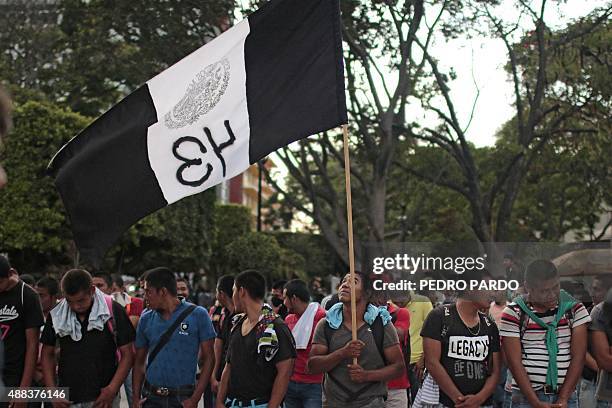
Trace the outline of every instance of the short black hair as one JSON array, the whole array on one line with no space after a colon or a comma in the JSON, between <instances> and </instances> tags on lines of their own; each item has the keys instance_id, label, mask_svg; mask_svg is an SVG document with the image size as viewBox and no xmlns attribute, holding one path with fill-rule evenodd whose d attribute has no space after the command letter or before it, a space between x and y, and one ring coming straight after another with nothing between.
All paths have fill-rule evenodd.
<instances>
[{"instance_id":1,"label":"short black hair","mask_svg":"<svg viewBox=\"0 0 612 408\"><path fill-rule=\"evenodd\" d=\"M11 266L8 260L5 256L1 255L0 256L0 278L8 278L10 274Z\"/></svg>"},{"instance_id":2,"label":"short black hair","mask_svg":"<svg viewBox=\"0 0 612 408\"><path fill-rule=\"evenodd\" d=\"M287 297L295 296L301 300L305 302L310 302L310 295L307 284L303 281L299 279L294 279L287 282L285 286L286 292Z\"/></svg>"},{"instance_id":3,"label":"short black hair","mask_svg":"<svg viewBox=\"0 0 612 408\"><path fill-rule=\"evenodd\" d=\"M113 283L113 281L110 275L110 274L103 272L97 272L93 274L93 277L103 279L109 288L111 288Z\"/></svg>"},{"instance_id":4,"label":"short black hair","mask_svg":"<svg viewBox=\"0 0 612 408\"><path fill-rule=\"evenodd\" d=\"M545 281L560 277L558 271L555 265L549 260L540 259L534 261L529 264L525 272L525 282L528 284L536 284Z\"/></svg>"},{"instance_id":5,"label":"short black hair","mask_svg":"<svg viewBox=\"0 0 612 408\"><path fill-rule=\"evenodd\" d=\"M165 288L173 296L177 296L177 281L175 276L173 272L169 269L165 267L158 267L145 272L145 280L148 285L153 287L159 290Z\"/></svg>"},{"instance_id":6,"label":"short black hair","mask_svg":"<svg viewBox=\"0 0 612 408\"><path fill-rule=\"evenodd\" d=\"M23 281L23 282L30 286L34 286L35 284L35 279L32 275L28 274L23 274L18 277Z\"/></svg>"},{"instance_id":7,"label":"short black hair","mask_svg":"<svg viewBox=\"0 0 612 408\"><path fill-rule=\"evenodd\" d=\"M493 278L492 274L486 269L471 268L466 270L463 274L458 274L453 278L457 281L464 281L467 285L465 289L456 291L458 297L465 298L469 292L473 292L475 289L470 289L470 285L469 282L474 281L481 281L487 278ZM479 291L477 289L474 291Z\"/></svg>"},{"instance_id":8,"label":"short black hair","mask_svg":"<svg viewBox=\"0 0 612 408\"><path fill-rule=\"evenodd\" d=\"M272 285L272 289L277 290L283 290L287 282L287 280L277 280L279 281L275 281Z\"/></svg>"},{"instance_id":9,"label":"short black hair","mask_svg":"<svg viewBox=\"0 0 612 408\"><path fill-rule=\"evenodd\" d=\"M46 289L50 296L57 296L59 293L60 289L58 280L52 277L48 276L41 278L36 284L37 287Z\"/></svg>"},{"instance_id":10,"label":"short black hair","mask_svg":"<svg viewBox=\"0 0 612 408\"><path fill-rule=\"evenodd\" d=\"M217 284L217 291L222 292L231 297L233 293L234 277L235 276L229 275L224 275L219 278Z\"/></svg>"},{"instance_id":11,"label":"short black hair","mask_svg":"<svg viewBox=\"0 0 612 408\"><path fill-rule=\"evenodd\" d=\"M116 273L111 275L112 281L115 284L120 288L123 288L124 286L124 281L120 274Z\"/></svg>"},{"instance_id":12,"label":"short black hair","mask_svg":"<svg viewBox=\"0 0 612 408\"><path fill-rule=\"evenodd\" d=\"M72 296L84 291L89 291L93 285L92 280L92 276L86 270L80 269L73 269L66 272L63 277L61 283L62 290L66 296Z\"/></svg>"},{"instance_id":13,"label":"short black hair","mask_svg":"<svg viewBox=\"0 0 612 408\"><path fill-rule=\"evenodd\" d=\"M180 282L184 282L187 287L187 289L189 292L190 294L192 291L191 286L189 282L186 278L181 277L177 277L179 278L176 278L177 285Z\"/></svg>"},{"instance_id":14,"label":"short black hair","mask_svg":"<svg viewBox=\"0 0 612 408\"><path fill-rule=\"evenodd\" d=\"M265 297L266 287L266 282L264 277L260 273L255 270L246 270L237 275L235 279L235 284L236 288L244 288L248 293L251 298L257 300L261 300Z\"/></svg>"},{"instance_id":15,"label":"short black hair","mask_svg":"<svg viewBox=\"0 0 612 408\"><path fill-rule=\"evenodd\" d=\"M373 280L368 273L360 271L355 271L355 276L359 275L362 282L362 293L367 303L371 300L374 289L373 286ZM344 276L349 275L351 272L347 272Z\"/></svg>"}]
</instances>

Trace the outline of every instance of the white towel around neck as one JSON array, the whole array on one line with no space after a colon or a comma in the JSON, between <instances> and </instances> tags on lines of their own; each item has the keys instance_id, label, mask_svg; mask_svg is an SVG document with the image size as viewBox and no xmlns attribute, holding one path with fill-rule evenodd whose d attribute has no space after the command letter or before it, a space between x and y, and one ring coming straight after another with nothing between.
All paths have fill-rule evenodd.
<instances>
[{"instance_id":1,"label":"white towel around neck","mask_svg":"<svg viewBox=\"0 0 612 408\"><path fill-rule=\"evenodd\" d=\"M82 337L81 324L75 312L69 306L65 298L50 312L54 329L58 337L63 337L69 335L73 341L80 341ZM96 329L102 331L106 322L110 319L111 315L103 293L96 287L91 311L89 315L87 329L89 331Z\"/></svg>"},{"instance_id":2,"label":"white towel around neck","mask_svg":"<svg viewBox=\"0 0 612 408\"><path fill-rule=\"evenodd\" d=\"M296 342L296 349L301 350L307 349L309 343L313 328L315 315L319 307L319 303L311 302L305 311L299 319L292 331L294 337Z\"/></svg>"}]
</instances>

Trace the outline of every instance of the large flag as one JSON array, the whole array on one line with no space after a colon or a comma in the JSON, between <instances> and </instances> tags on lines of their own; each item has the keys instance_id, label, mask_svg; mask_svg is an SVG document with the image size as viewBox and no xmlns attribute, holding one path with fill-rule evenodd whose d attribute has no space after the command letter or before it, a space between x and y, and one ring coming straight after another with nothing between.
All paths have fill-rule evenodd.
<instances>
[{"instance_id":1,"label":"large flag","mask_svg":"<svg viewBox=\"0 0 612 408\"><path fill-rule=\"evenodd\" d=\"M69 216L75 241L82 257L96 263L122 233L141 218L184 197L198 193L240 173L270 153L296 140L347 123L345 99L339 0L271 0L252 15L152 79L117 104L64 146L51 161L49 167Z\"/></svg>"}]
</instances>

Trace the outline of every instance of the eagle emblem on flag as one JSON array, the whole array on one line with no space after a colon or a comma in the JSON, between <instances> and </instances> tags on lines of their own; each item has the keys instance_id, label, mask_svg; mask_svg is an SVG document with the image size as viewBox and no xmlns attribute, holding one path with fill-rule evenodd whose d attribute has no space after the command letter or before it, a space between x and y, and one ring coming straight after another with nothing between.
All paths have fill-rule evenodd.
<instances>
[{"instance_id":1,"label":"eagle emblem on flag","mask_svg":"<svg viewBox=\"0 0 612 408\"><path fill-rule=\"evenodd\" d=\"M190 83L184 96L165 116L165 125L170 129L178 129L196 122L199 118L212 110L219 102L226 90L230 79L230 64L228 59L226 58L207 66L197 74L195 79Z\"/></svg>"}]
</instances>

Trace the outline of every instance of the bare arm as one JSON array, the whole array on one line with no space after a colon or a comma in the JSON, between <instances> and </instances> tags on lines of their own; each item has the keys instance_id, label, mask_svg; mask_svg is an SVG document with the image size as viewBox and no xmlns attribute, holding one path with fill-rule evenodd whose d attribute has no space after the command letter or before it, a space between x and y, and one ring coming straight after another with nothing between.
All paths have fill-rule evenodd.
<instances>
[{"instance_id":1,"label":"bare arm","mask_svg":"<svg viewBox=\"0 0 612 408\"><path fill-rule=\"evenodd\" d=\"M203 362L199 378L194 391L190 399L192 399L196 407L199 400L200 400L205 390L209 380L214 364L215 364L213 350L213 344L214 340L212 339L200 343L200 356Z\"/></svg>"},{"instance_id":2,"label":"bare arm","mask_svg":"<svg viewBox=\"0 0 612 408\"><path fill-rule=\"evenodd\" d=\"M230 375L231 371L231 363L226 363L222 375L217 395L216 404L217 408L225 408L225 402L227 395Z\"/></svg>"},{"instance_id":3,"label":"bare arm","mask_svg":"<svg viewBox=\"0 0 612 408\"><path fill-rule=\"evenodd\" d=\"M35 370L38 357L39 338L40 330L39 328L28 328L26 331L26 351L25 356L24 369L21 380L20 385L23 388L31 386L32 378Z\"/></svg>"},{"instance_id":4,"label":"bare arm","mask_svg":"<svg viewBox=\"0 0 612 408\"><path fill-rule=\"evenodd\" d=\"M318 374L328 372L334 369L339 364L343 362L344 360L359 356L364 345L360 340L350 342L342 348L328 354L328 346L321 344L312 344L312 348L310 354L307 365L308 372L312 374Z\"/></svg>"},{"instance_id":5,"label":"bare arm","mask_svg":"<svg viewBox=\"0 0 612 408\"><path fill-rule=\"evenodd\" d=\"M294 363L294 359L288 359L280 362L276 364L277 374L273 386L270 401L269 399L268 406L270 408L279 408L281 405L286 394L289 382L293 369Z\"/></svg>"},{"instance_id":6,"label":"bare arm","mask_svg":"<svg viewBox=\"0 0 612 408\"><path fill-rule=\"evenodd\" d=\"M507 363L515 381L524 395L532 406L539 406L539 400L533 389L527 373L522 363L522 354L520 338L510 337L504 337L503 339L502 346L506 357Z\"/></svg>"},{"instance_id":7,"label":"bare arm","mask_svg":"<svg viewBox=\"0 0 612 408\"><path fill-rule=\"evenodd\" d=\"M591 331L590 336L593 354L599 367L600 368L609 372L612 372L612 348L609 343L605 332L601 331Z\"/></svg>"},{"instance_id":8,"label":"bare arm","mask_svg":"<svg viewBox=\"0 0 612 408\"><path fill-rule=\"evenodd\" d=\"M587 351L585 361L585 366L592 370L597 371L599 370L599 367L593 355Z\"/></svg>"},{"instance_id":9,"label":"bare arm","mask_svg":"<svg viewBox=\"0 0 612 408\"><path fill-rule=\"evenodd\" d=\"M133 408L140 408L141 393L142 387L144 381L145 373L145 362L148 352L148 348L137 348L135 356L133 369L132 374L133 378L132 385L133 392L132 396L133 400Z\"/></svg>"},{"instance_id":10,"label":"bare arm","mask_svg":"<svg viewBox=\"0 0 612 408\"><path fill-rule=\"evenodd\" d=\"M117 369L109 385L115 393L119 392L121 386L124 382L128 374L134 363L133 343L129 343L118 348L119 349L121 356Z\"/></svg>"},{"instance_id":11,"label":"bare arm","mask_svg":"<svg viewBox=\"0 0 612 408\"><path fill-rule=\"evenodd\" d=\"M56 359L55 358L55 346L43 345L41 353L41 363L43 375L43 380L46 387L52 387L52 388L56 386L55 381Z\"/></svg>"},{"instance_id":12,"label":"bare arm","mask_svg":"<svg viewBox=\"0 0 612 408\"><path fill-rule=\"evenodd\" d=\"M440 341L425 337L423 337L423 347L425 359L425 366L442 391L456 404L459 402L459 398L464 396L462 394L452 380L440 361L442 348Z\"/></svg>"},{"instance_id":13,"label":"bare arm","mask_svg":"<svg viewBox=\"0 0 612 408\"><path fill-rule=\"evenodd\" d=\"M386 348L384 350L386 365L382 368L374 370L364 370L358 365L349 365L349 374L354 382L386 382L402 375L405 369L404 358L398 343L394 345Z\"/></svg>"},{"instance_id":14,"label":"bare arm","mask_svg":"<svg viewBox=\"0 0 612 408\"><path fill-rule=\"evenodd\" d=\"M215 357L213 370L212 370L210 379L211 383L211 387L213 392L214 393L218 392L218 383L216 379L216 374L217 374L222 363L221 359L223 347L223 340L216 338L214 341L214 357Z\"/></svg>"},{"instance_id":15,"label":"bare arm","mask_svg":"<svg viewBox=\"0 0 612 408\"><path fill-rule=\"evenodd\" d=\"M572 329L571 342L571 361L562 386L559 391L559 396L557 402L567 402L570 396L574 391L579 380L584 366L587 346L587 325L584 324Z\"/></svg>"}]
</instances>

